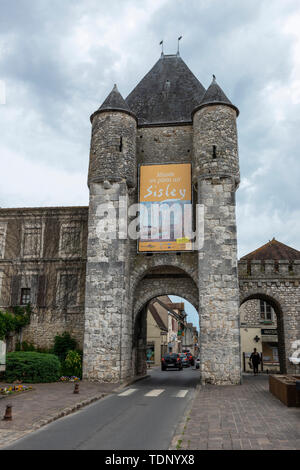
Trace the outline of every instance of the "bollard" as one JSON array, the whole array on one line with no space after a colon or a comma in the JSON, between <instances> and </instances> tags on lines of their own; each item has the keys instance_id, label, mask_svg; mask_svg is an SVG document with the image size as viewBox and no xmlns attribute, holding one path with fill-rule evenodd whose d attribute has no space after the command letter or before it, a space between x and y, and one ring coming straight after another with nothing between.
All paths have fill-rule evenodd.
<instances>
[{"instance_id":1,"label":"bollard","mask_svg":"<svg viewBox=\"0 0 300 470\"><path fill-rule=\"evenodd\" d=\"M79 394L79 383L75 383L74 390L73 394L74 393L75 394Z\"/></svg>"},{"instance_id":2,"label":"bollard","mask_svg":"<svg viewBox=\"0 0 300 470\"><path fill-rule=\"evenodd\" d=\"M5 414L3 418L3 420L10 421L12 420L12 405L7 405L6 408Z\"/></svg>"}]
</instances>

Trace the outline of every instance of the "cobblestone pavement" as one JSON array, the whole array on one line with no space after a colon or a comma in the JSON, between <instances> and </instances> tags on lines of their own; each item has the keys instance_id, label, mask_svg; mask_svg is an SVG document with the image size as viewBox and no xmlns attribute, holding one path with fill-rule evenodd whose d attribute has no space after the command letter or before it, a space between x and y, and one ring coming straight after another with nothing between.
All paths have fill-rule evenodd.
<instances>
[{"instance_id":1,"label":"cobblestone pavement","mask_svg":"<svg viewBox=\"0 0 300 470\"><path fill-rule=\"evenodd\" d=\"M176 436L173 442L173 448L194 450L213 449L242 450L247 449L264 450L287 449L291 450L300 449L300 408L288 408L268 391L268 377L264 376L246 377L242 386L218 386L208 385L199 388L191 409L187 416L182 434Z\"/></svg>"},{"instance_id":2,"label":"cobblestone pavement","mask_svg":"<svg viewBox=\"0 0 300 470\"><path fill-rule=\"evenodd\" d=\"M33 384L33 391L13 395L3 398L0 395L0 448L5 446L43 425L69 413L111 392L118 387L118 384L103 384L91 383L83 381L79 384L80 394L73 394L74 383L61 383ZM8 422L2 420L7 404L11 404L13 420ZM0 386L8 386L8 384L0 383Z\"/></svg>"}]
</instances>

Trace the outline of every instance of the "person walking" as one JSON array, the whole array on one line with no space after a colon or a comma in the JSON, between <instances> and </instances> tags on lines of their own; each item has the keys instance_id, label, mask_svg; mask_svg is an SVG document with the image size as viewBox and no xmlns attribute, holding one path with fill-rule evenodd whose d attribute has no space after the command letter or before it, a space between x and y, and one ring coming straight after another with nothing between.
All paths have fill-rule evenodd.
<instances>
[{"instance_id":1,"label":"person walking","mask_svg":"<svg viewBox=\"0 0 300 470\"><path fill-rule=\"evenodd\" d=\"M254 375L257 375L258 373L258 366L260 363L260 355L257 351L255 347L254 350L250 357L250 361L252 362Z\"/></svg>"}]
</instances>

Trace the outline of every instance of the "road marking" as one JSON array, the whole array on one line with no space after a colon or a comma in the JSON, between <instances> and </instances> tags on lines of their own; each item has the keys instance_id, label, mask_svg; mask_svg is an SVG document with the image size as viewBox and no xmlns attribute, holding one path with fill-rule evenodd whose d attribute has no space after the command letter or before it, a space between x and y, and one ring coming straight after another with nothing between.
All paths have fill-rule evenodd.
<instances>
[{"instance_id":1,"label":"road marking","mask_svg":"<svg viewBox=\"0 0 300 470\"><path fill-rule=\"evenodd\" d=\"M117 395L120 396L127 396L135 392L137 389L129 389L125 391Z\"/></svg>"},{"instance_id":2,"label":"road marking","mask_svg":"<svg viewBox=\"0 0 300 470\"><path fill-rule=\"evenodd\" d=\"M166 390L162 389L155 389L151 391L144 395L147 396L152 397L156 397L158 396Z\"/></svg>"},{"instance_id":3,"label":"road marking","mask_svg":"<svg viewBox=\"0 0 300 470\"><path fill-rule=\"evenodd\" d=\"M188 391L189 390L181 390L175 395L174 396L174 397L179 398L183 398L187 395Z\"/></svg>"}]
</instances>

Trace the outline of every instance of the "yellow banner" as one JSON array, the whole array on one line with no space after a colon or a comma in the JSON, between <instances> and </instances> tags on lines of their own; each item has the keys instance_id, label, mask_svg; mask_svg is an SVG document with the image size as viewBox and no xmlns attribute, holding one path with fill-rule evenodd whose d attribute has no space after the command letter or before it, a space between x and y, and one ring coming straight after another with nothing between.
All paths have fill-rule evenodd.
<instances>
[{"instance_id":1,"label":"yellow banner","mask_svg":"<svg viewBox=\"0 0 300 470\"><path fill-rule=\"evenodd\" d=\"M189 238L184 234L184 220L185 204L191 204L191 164L168 164L164 165L142 165L140 168L140 180L139 201L141 205L141 215L140 219L141 235L139 242L139 251L145 252L166 251L183 251L192 250L192 244Z\"/></svg>"},{"instance_id":2,"label":"yellow banner","mask_svg":"<svg viewBox=\"0 0 300 470\"><path fill-rule=\"evenodd\" d=\"M191 201L191 164L168 164L166 165L145 165L140 167L140 202L161 202L167 200L184 200Z\"/></svg>"}]
</instances>

